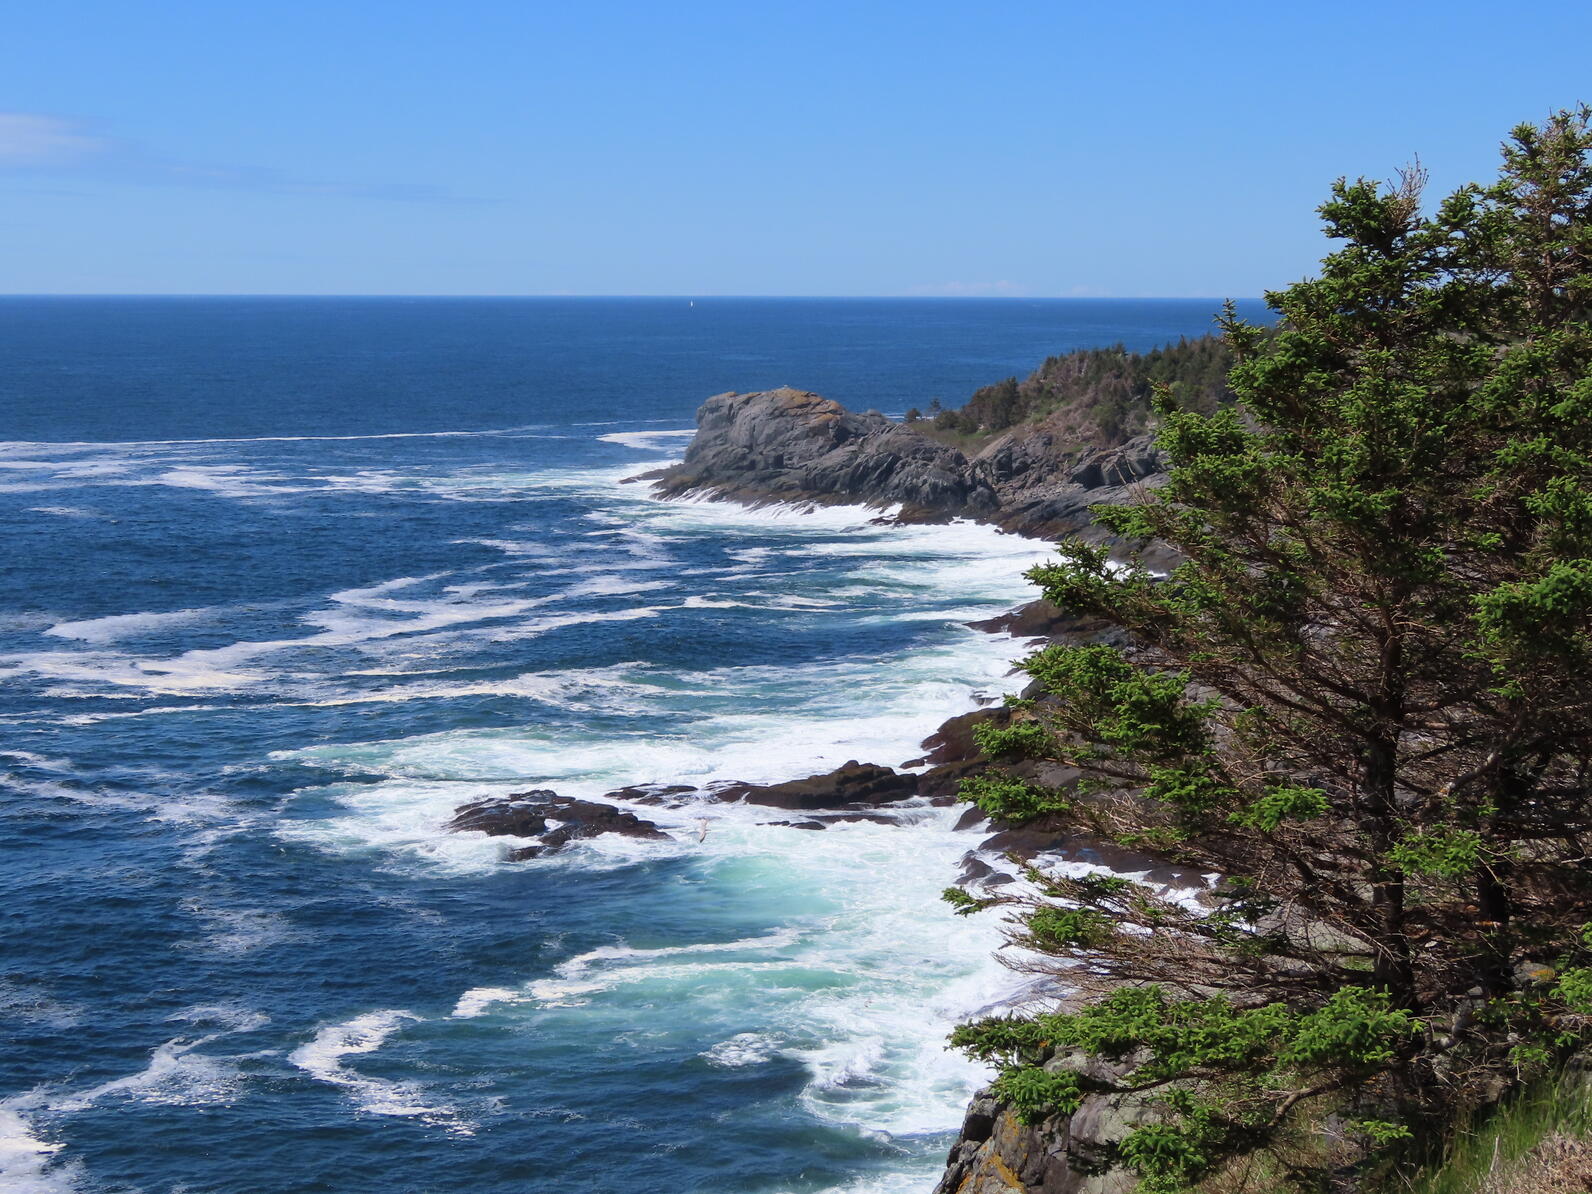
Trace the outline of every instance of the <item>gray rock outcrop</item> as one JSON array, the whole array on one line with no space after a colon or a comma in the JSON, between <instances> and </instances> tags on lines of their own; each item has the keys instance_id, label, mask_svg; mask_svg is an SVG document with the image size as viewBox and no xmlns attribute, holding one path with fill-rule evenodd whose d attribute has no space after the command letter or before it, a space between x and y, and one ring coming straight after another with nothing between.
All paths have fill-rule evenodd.
<instances>
[{"instance_id":1,"label":"gray rock outcrop","mask_svg":"<svg viewBox=\"0 0 1592 1194\"><path fill-rule=\"evenodd\" d=\"M899 506L902 520L930 521L965 516L1040 537L1088 531L1090 505L1126 498L1130 487L1158 480L1161 460L1146 436L1110 448L1079 447L1042 422L1014 428L986 442L972 456L912 425L898 423L876 412L856 413L810 392L785 388L750 394L725 393L710 398L698 409L696 434L683 461L651 478L665 497L693 493L756 504L787 502L858 503L880 507Z\"/></svg>"},{"instance_id":2,"label":"gray rock outcrop","mask_svg":"<svg viewBox=\"0 0 1592 1194\"><path fill-rule=\"evenodd\" d=\"M1139 1182L1136 1176L1116 1163L1115 1147L1136 1126L1156 1116L1143 1095L1117 1094L1103 1088L1087 1094L1074 1114L1053 1116L1033 1125L1024 1124L1016 1112L986 1089L974 1097L935 1194L1132 1194ZM1067 1066L1100 1080L1098 1086L1120 1073L1121 1068L1071 1055L1045 1062L1047 1070Z\"/></svg>"}]
</instances>

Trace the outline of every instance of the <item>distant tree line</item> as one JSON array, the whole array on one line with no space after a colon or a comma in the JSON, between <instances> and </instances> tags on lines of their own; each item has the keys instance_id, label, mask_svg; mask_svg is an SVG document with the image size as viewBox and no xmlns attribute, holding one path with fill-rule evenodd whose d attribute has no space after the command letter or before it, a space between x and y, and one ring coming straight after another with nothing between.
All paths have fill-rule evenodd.
<instances>
[{"instance_id":1,"label":"distant tree line","mask_svg":"<svg viewBox=\"0 0 1592 1194\"><path fill-rule=\"evenodd\" d=\"M1157 386L1168 386L1181 408L1210 413L1232 399L1225 378L1234 361L1222 338L1212 335L1189 339L1144 353L1129 352L1122 343L1106 348L1080 350L1049 358L1023 381L1013 376L977 390L962 408L929 412L934 429L966 435L991 435L1028 421L1049 418L1058 430L1083 442L1113 445L1148 430L1152 414L1152 394ZM915 410L908 412L909 422L923 417Z\"/></svg>"}]
</instances>

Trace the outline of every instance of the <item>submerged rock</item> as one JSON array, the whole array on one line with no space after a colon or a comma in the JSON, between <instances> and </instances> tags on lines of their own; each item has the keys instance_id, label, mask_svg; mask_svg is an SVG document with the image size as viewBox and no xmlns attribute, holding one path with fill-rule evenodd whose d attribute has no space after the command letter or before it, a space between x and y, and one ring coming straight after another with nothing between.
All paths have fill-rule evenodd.
<instances>
[{"instance_id":1,"label":"submerged rock","mask_svg":"<svg viewBox=\"0 0 1592 1194\"><path fill-rule=\"evenodd\" d=\"M459 807L446 828L460 832L479 832L491 836L539 838L539 844L513 850L508 857L514 860L530 858L564 846L573 841L610 833L642 839L671 840L657 825L612 805L561 796L552 790L541 789L468 803Z\"/></svg>"},{"instance_id":2,"label":"submerged rock","mask_svg":"<svg viewBox=\"0 0 1592 1194\"><path fill-rule=\"evenodd\" d=\"M902 824L901 820L888 814L860 812L843 812L839 813L821 813L798 820L769 821L768 825L787 827L805 830L824 830L835 824L856 823L867 823L897 826Z\"/></svg>"},{"instance_id":3,"label":"submerged rock","mask_svg":"<svg viewBox=\"0 0 1592 1194\"><path fill-rule=\"evenodd\" d=\"M976 851L968 851L961 859L960 870L954 883L960 887L985 889L1009 884L1015 881L1015 876L1005 871L999 870L989 861L980 857Z\"/></svg>"},{"instance_id":4,"label":"submerged rock","mask_svg":"<svg viewBox=\"0 0 1592 1194\"><path fill-rule=\"evenodd\" d=\"M698 789L689 785L656 783L629 786L604 793L603 799L639 804L665 806L679 805L685 796L697 793Z\"/></svg>"},{"instance_id":5,"label":"submerged rock","mask_svg":"<svg viewBox=\"0 0 1592 1194\"><path fill-rule=\"evenodd\" d=\"M1197 892L1207 888L1207 878L1199 869L1180 865L1085 834L1049 827L1042 820L1015 827L992 825L997 830L981 841L977 850L987 857L997 857L1027 863L1042 855L1064 856L1068 861L1089 864L1119 875L1136 877L1140 881L1163 890L1176 889Z\"/></svg>"}]
</instances>

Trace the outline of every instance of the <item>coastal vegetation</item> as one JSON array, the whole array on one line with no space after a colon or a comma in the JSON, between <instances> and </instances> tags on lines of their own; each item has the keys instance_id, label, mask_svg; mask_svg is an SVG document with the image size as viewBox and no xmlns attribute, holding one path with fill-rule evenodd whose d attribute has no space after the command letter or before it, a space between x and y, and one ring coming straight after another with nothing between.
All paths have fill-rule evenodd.
<instances>
[{"instance_id":1,"label":"coastal vegetation","mask_svg":"<svg viewBox=\"0 0 1592 1194\"><path fill-rule=\"evenodd\" d=\"M1133 502L1096 510L1117 547L1070 538L1031 577L1055 606L1126 628L1126 646L1050 644L1022 664L1034 686L978 734L991 760L1040 760L1075 770L1077 783L1037 784L1032 767L974 775L962 792L993 817L1078 832L1220 876L1198 898L1121 876L1068 875L1027 866L1028 895L946 893L962 913L1004 907L1023 963L1071 992L1058 1011L990 1018L958 1029L956 1044L1001 1068L994 1092L1031 1123L1069 1114L1095 1094L1134 1109L1110 1159L1137 1174L1143 1191L1370 1189L1395 1177L1413 1147L1573 1060L1592 1033L1592 199L1592 115L1584 108L1513 130L1498 179L1425 204L1419 167L1388 184L1339 180L1320 212L1336 247L1315 277L1266 296L1281 318L1274 332L1225 313L1221 342L1189 341L1153 360L1106 352L1055 358L1030 378L981 390L948 429L984 432L1060 408L1089 387L1103 399L1080 406L1077 425L1124 436L1138 426L1137 386L1148 390L1170 479ZM1193 383L1168 387L1156 370L1192 362ZM1153 566L1152 544L1177 553L1170 573Z\"/></svg>"},{"instance_id":2,"label":"coastal vegetation","mask_svg":"<svg viewBox=\"0 0 1592 1194\"><path fill-rule=\"evenodd\" d=\"M1582 1194L1592 1186L1592 1088L1579 1070L1570 1070L1531 1084L1473 1123L1461 1117L1443 1154L1430 1166L1388 1182L1388 1194Z\"/></svg>"},{"instance_id":3,"label":"coastal vegetation","mask_svg":"<svg viewBox=\"0 0 1592 1194\"><path fill-rule=\"evenodd\" d=\"M1076 442L1111 447L1146 431L1153 417L1153 393L1166 387L1183 408L1209 412L1232 398L1225 378L1233 362L1227 343L1219 336L1202 336L1140 353L1129 352L1121 343L1105 348L1085 349L1050 357L1022 382L1013 376L977 390L961 408L935 412L927 422L935 431L967 437L986 437L1029 421L1048 419L1064 437Z\"/></svg>"}]
</instances>

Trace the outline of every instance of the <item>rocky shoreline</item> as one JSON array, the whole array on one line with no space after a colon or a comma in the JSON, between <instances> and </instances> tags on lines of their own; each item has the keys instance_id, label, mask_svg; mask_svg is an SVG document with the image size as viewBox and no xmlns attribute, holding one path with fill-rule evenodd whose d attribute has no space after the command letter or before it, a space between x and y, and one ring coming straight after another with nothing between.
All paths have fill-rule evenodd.
<instances>
[{"instance_id":1,"label":"rocky shoreline","mask_svg":"<svg viewBox=\"0 0 1592 1194\"><path fill-rule=\"evenodd\" d=\"M1162 463L1145 436L1108 449L1071 444L1042 423L1025 425L993 438L971 454L912 425L898 423L874 411L859 415L814 394L786 388L759 393L717 395L699 408L697 432L682 462L644 477L662 497L703 497L751 504L857 504L890 510L895 521L930 522L969 518L1032 537L1103 537L1089 515L1091 505L1128 499L1135 488L1160 483ZM973 741L976 725L1006 718L1005 707L995 706L952 716L921 743L922 755L893 766L852 760L829 772L775 784L724 782L698 787L664 782L615 790L595 800L578 800L543 789L461 805L447 828L522 839L507 858L530 859L604 833L663 840L671 834L633 809L742 803L794 814L769 823L816 832L848 820L898 824L914 809L952 804L962 780L992 765ZM935 1194L1126 1194L1134 1182L1108 1162L1111 1143L1130 1127L1134 1109L1111 1106L1091 1095L1076 1114L1027 1126L986 1088L975 1096ZM1002 825L969 806L956 828L983 834L962 858L956 885L983 890L1011 883L1024 863L1041 855L1081 861L1175 887L1197 886L1201 877L1144 856L1037 824ZM1113 641L1119 633L1108 625L1067 617L1041 600L969 626L1037 643ZM1050 786L1067 787L1078 777L1023 762L1012 767Z\"/></svg>"},{"instance_id":2,"label":"rocky shoreline","mask_svg":"<svg viewBox=\"0 0 1592 1194\"><path fill-rule=\"evenodd\" d=\"M530 844L513 848L506 857L512 861L530 859L604 833L655 840L670 838L669 832L631 810L638 807L705 808L715 804L739 803L795 814L769 824L819 831L835 823L863 820L896 825L910 809L953 804L961 779L989 765L974 743L973 729L983 722L1004 720L1006 712L1001 706L969 711L948 719L920 744L921 755L893 766L849 760L831 771L773 784L722 781L700 787L662 782L617 789L594 799L575 799L544 788L460 804L447 826L448 830L527 839ZM969 625L976 629L1039 641L1061 632L1053 628L1066 622L1038 601L1001 617ZM1016 847L1030 854L1048 848L1044 835L997 825L976 849L1006 851ZM988 822L971 807L957 828L974 830Z\"/></svg>"},{"instance_id":3,"label":"rocky shoreline","mask_svg":"<svg viewBox=\"0 0 1592 1194\"><path fill-rule=\"evenodd\" d=\"M531 844L510 849L508 861L527 860L605 833L652 840L670 839L668 831L632 810L636 808L707 808L715 804L744 804L797 814L768 824L818 831L836 823L863 821L898 825L911 810L955 804L962 779L995 765L978 749L973 732L980 724L1005 722L1008 710L998 704L950 716L918 745L922 754L891 766L851 759L830 771L772 784L724 780L701 786L662 782L619 788L592 799L576 799L542 788L458 805L448 830L527 839ZM964 857L964 882L987 878L991 869L977 870L979 853L1025 861L1042 853L1062 853L1130 874L1157 868L1155 861L1092 841L1053 832L1041 824L1014 826L992 821L970 805L955 828L962 830L986 829L987 836ZM1062 615L1040 599L997 617L966 624L977 631L1009 634L1033 647L1050 642L1082 643L1108 641L1116 637L1109 627ZM1003 769L1057 788L1073 783L1075 773L1030 763L1005 761Z\"/></svg>"},{"instance_id":4,"label":"rocky shoreline","mask_svg":"<svg viewBox=\"0 0 1592 1194\"><path fill-rule=\"evenodd\" d=\"M777 784L727 782L701 786L660 783L618 789L593 800L575 799L544 789L461 804L447 828L525 840L505 855L510 861L534 858L604 833L658 841L673 835L633 809L707 807L715 803L741 803L794 814L768 824L818 832L844 821L902 825L915 809L953 804L959 780L992 765L976 747L972 732L978 724L1005 719L1005 707L994 706L952 716L921 742L922 755L893 767L850 761L831 771ZM1133 1127L1138 1110L1114 1096L1088 1094L1078 1112L1030 1126L987 1088L975 1094L934 1194L1128 1194L1135 1185L1130 1175L1109 1163L1111 1144ZM972 840L951 883L971 891L986 891L1014 882L1023 863L1039 857L1085 862L1168 887L1199 887L1202 876L1119 847L1038 824L1006 825L968 806L955 827L980 836ZM998 617L969 625L989 633L1008 633L1033 643L1101 641L1112 634L1109 628L1064 617L1040 600ZM1074 775L1036 772L1034 777L1057 787L1070 783Z\"/></svg>"}]
</instances>

